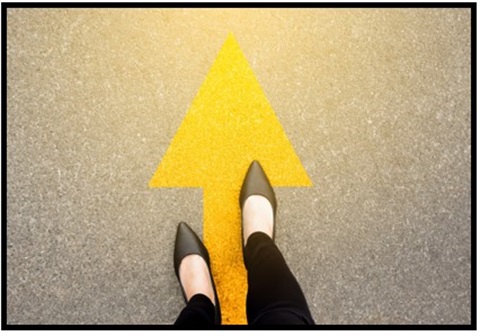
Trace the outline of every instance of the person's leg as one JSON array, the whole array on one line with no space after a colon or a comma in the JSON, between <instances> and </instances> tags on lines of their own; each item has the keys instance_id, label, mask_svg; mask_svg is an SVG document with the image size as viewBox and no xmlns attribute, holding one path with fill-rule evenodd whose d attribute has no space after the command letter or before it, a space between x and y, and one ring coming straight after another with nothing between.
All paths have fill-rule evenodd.
<instances>
[{"instance_id":1,"label":"person's leg","mask_svg":"<svg viewBox=\"0 0 480 336\"><path fill-rule=\"evenodd\" d=\"M248 273L247 318L249 324L314 324L304 295L297 281L288 267L281 253L274 242L275 232L275 215L277 204L274 191L263 169L258 161L253 161L248 170L241 189L239 198L242 211L242 229L244 249L244 260Z\"/></svg>"},{"instance_id":2,"label":"person's leg","mask_svg":"<svg viewBox=\"0 0 480 336\"><path fill-rule=\"evenodd\" d=\"M214 306L211 300L206 296L202 294L196 294L189 300L186 307L182 311L175 322L175 325L180 326L187 326L185 327L196 326L196 327L203 326L207 327L215 324L215 315Z\"/></svg>"},{"instance_id":3,"label":"person's leg","mask_svg":"<svg viewBox=\"0 0 480 336\"><path fill-rule=\"evenodd\" d=\"M213 278L211 274L209 256L207 250L199 238L195 233L187 224L182 222L178 225L174 254L174 268L180 284L184 298L187 304L180 314L174 325L186 327L195 326L204 326L206 327L221 323L221 313Z\"/></svg>"},{"instance_id":4,"label":"person's leg","mask_svg":"<svg viewBox=\"0 0 480 336\"><path fill-rule=\"evenodd\" d=\"M266 233L260 232L255 232L248 237L247 244L245 248L245 262L248 273L247 318L249 324L263 325L280 324L315 324L311 315L305 298L300 286L292 273L288 267L281 253L273 241Z\"/></svg>"}]
</instances>

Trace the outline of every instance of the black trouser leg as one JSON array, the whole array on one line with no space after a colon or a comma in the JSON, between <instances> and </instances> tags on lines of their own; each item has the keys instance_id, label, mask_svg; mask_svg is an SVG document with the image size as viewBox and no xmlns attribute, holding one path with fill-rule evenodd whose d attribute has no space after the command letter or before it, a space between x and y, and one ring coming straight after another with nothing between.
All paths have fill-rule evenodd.
<instances>
[{"instance_id":1,"label":"black trouser leg","mask_svg":"<svg viewBox=\"0 0 480 336\"><path fill-rule=\"evenodd\" d=\"M254 232L248 239L245 249L245 262L248 273L247 318L249 324L261 325L282 324L315 324L311 315L306 300L300 286L288 267L281 253L271 238L266 234L259 232Z\"/></svg>"},{"instance_id":2,"label":"black trouser leg","mask_svg":"<svg viewBox=\"0 0 480 336\"><path fill-rule=\"evenodd\" d=\"M196 327L204 326L207 327L214 325L215 319L215 312L213 304L208 297L202 294L196 294L190 299L185 308L184 308L175 322L175 325L187 327L195 326Z\"/></svg>"}]
</instances>

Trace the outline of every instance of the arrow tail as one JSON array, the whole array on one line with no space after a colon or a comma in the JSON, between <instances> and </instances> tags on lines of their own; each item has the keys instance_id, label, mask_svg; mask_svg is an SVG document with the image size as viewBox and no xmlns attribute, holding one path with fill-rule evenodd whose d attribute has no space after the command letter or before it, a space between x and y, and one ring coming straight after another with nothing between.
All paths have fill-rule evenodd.
<instances>
[{"instance_id":1,"label":"arrow tail","mask_svg":"<svg viewBox=\"0 0 480 336\"><path fill-rule=\"evenodd\" d=\"M204 243L209 251L212 269L222 312L222 324L247 324L246 317L246 307L247 279L245 267L243 262L241 234L240 211L238 200L238 191L220 188L204 188L204 218L203 231Z\"/></svg>"}]
</instances>

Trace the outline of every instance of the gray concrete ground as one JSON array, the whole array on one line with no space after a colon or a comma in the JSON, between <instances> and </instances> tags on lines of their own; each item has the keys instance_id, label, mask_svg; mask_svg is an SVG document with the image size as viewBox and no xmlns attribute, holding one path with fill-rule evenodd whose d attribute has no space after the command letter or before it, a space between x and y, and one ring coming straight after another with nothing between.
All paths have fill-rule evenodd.
<instances>
[{"instance_id":1,"label":"gray concrete ground","mask_svg":"<svg viewBox=\"0 0 480 336\"><path fill-rule=\"evenodd\" d=\"M8 324L118 324L171 324L184 305L172 266L172 252L176 223L183 219L202 232L202 191L198 189L149 189L147 185L229 32L235 35L315 187L311 188L276 188L279 201L277 242L303 288L318 324L470 324L471 201L470 14L467 9L313 10L70 10L8 9L8 211Z\"/></svg>"}]
</instances>

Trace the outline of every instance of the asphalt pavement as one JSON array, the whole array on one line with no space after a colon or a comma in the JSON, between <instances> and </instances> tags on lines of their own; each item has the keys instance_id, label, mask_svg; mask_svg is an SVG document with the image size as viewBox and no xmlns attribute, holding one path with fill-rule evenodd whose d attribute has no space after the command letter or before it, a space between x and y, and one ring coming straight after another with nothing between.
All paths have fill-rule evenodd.
<instances>
[{"instance_id":1,"label":"asphalt pavement","mask_svg":"<svg viewBox=\"0 0 480 336\"><path fill-rule=\"evenodd\" d=\"M7 232L7 315L9 324L172 324L185 304L173 270L173 244L177 222L186 220L197 232L202 233L203 193L199 188L149 188L148 184L229 33L235 37L311 181L313 187L275 188L279 204L276 241L303 289L317 324L471 324L471 43L470 10L459 9L7 9Z\"/></svg>"}]
</instances>

